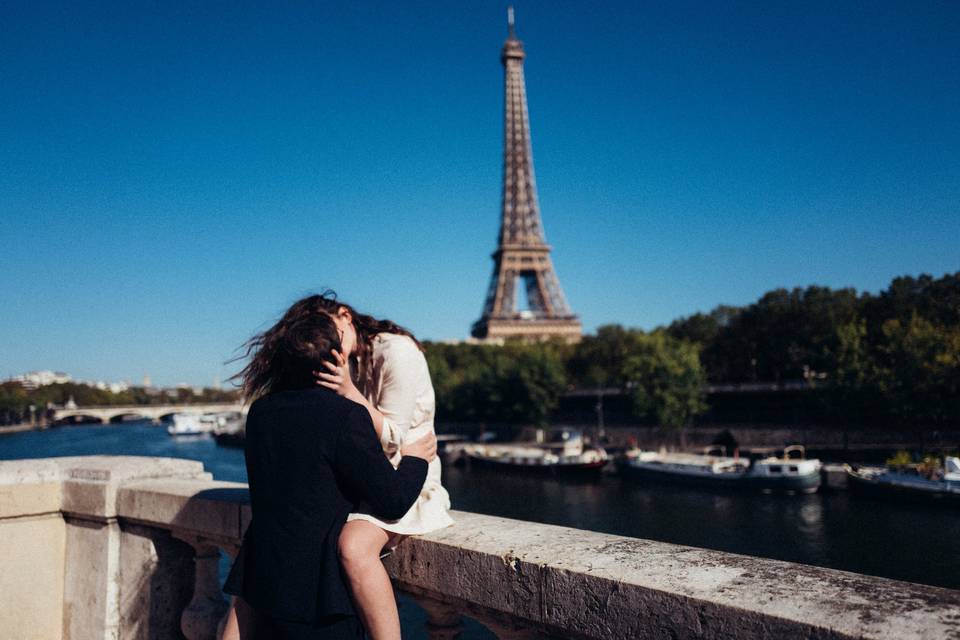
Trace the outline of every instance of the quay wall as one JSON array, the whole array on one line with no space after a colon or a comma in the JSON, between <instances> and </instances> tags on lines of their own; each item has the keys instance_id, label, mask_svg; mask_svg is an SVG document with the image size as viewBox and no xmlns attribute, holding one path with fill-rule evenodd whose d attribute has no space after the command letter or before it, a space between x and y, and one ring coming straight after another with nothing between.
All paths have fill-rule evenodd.
<instances>
[{"instance_id":1,"label":"quay wall","mask_svg":"<svg viewBox=\"0 0 960 640\"><path fill-rule=\"evenodd\" d=\"M680 431L641 424L625 424L607 425L603 431L612 446L624 446L634 443L643 448L656 450L662 447L674 449L694 449L708 446L725 432L729 432L742 448L781 447L790 444L800 444L811 450L825 452L841 457L848 455L856 457L875 452L881 456L898 449L941 451L960 451L960 429L929 429L921 431L882 429L868 429L815 424L802 426L754 423L699 424ZM470 423L439 423L437 432L477 436L483 429L514 438L530 437L535 428L515 425L481 425ZM596 422L556 422L555 426L573 427L591 435L597 431Z\"/></svg>"},{"instance_id":2,"label":"quay wall","mask_svg":"<svg viewBox=\"0 0 960 640\"><path fill-rule=\"evenodd\" d=\"M652 638L864 638L894 640L960 638L960 592L956 591L786 562L456 511L454 527L405 541L386 562L397 587L423 605L429 619L421 637L450 639L458 636L463 615L473 616L501 638L568 638L589 639ZM0 462L0 637L32 639L214 639L226 609L216 570L222 550L234 555L250 518L246 485L213 481L198 461L159 458L93 456Z\"/></svg>"}]
</instances>

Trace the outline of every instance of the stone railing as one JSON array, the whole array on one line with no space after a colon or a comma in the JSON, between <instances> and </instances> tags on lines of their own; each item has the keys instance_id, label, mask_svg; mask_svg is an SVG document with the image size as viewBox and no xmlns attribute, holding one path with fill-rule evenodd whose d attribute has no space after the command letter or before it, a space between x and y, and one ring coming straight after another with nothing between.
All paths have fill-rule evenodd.
<instances>
[{"instance_id":1,"label":"stone railing","mask_svg":"<svg viewBox=\"0 0 960 640\"><path fill-rule=\"evenodd\" d=\"M502 638L880 638L885 639L960 638L960 592L802 565L456 511L457 525L432 535L406 540L386 563L398 588L422 604L428 615L427 630L405 629L407 637L456 638L462 632L461 615L473 616ZM234 553L250 516L245 485L212 481L198 461L124 457L88 457L0 462L0 637L50 639L214 638L227 606L218 581L219 549Z\"/></svg>"}]
</instances>

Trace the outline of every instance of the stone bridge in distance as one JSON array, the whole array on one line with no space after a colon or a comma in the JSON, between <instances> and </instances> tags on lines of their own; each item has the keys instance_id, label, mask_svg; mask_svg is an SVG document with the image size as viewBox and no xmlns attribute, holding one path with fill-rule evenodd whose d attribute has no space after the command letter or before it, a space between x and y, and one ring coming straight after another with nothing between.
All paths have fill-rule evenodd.
<instances>
[{"instance_id":1,"label":"stone bridge in distance","mask_svg":"<svg viewBox=\"0 0 960 640\"><path fill-rule=\"evenodd\" d=\"M228 402L224 403L188 404L142 405L124 405L60 408L53 410L52 421L60 422L74 418L96 419L103 423L119 422L125 419L141 419L160 420L177 413L209 414L213 413L230 412L246 413L248 407L240 402Z\"/></svg>"}]
</instances>

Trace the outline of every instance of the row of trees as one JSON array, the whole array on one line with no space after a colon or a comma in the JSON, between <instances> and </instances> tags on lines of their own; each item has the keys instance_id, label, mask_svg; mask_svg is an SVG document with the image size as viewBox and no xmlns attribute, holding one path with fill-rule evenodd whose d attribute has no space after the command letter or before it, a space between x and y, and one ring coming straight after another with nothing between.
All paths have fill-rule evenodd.
<instances>
[{"instance_id":1,"label":"row of trees","mask_svg":"<svg viewBox=\"0 0 960 640\"><path fill-rule=\"evenodd\" d=\"M824 391L820 396L837 420L877 420L903 423L944 424L960 422L960 272L936 279L928 275L896 278L887 289L875 295L849 289L833 290L823 287L772 290L755 303L742 308L721 306L706 314L696 314L673 322L667 329L672 336L700 344L703 365L711 382L737 382L797 379L815 380Z\"/></svg>"},{"instance_id":2,"label":"row of trees","mask_svg":"<svg viewBox=\"0 0 960 640\"><path fill-rule=\"evenodd\" d=\"M50 405L63 406L71 399L79 406L134 405L148 405L223 402L236 400L240 395L236 390L222 390L207 388L198 394L189 388L163 389L149 389L141 387L133 387L117 393L80 383L67 383L46 385L33 389L28 389L16 382L0 382L0 424L8 424L31 420L30 406L34 408L34 417L40 417Z\"/></svg>"},{"instance_id":3,"label":"row of trees","mask_svg":"<svg viewBox=\"0 0 960 640\"><path fill-rule=\"evenodd\" d=\"M546 423L564 391L575 388L618 387L628 392L636 420L669 426L684 426L707 409L703 390L706 383L735 383L804 380L811 386L810 398L838 421L936 425L960 423L960 272L936 279L928 275L896 278L885 291L875 294L818 287L773 290L746 307L719 306L709 313L694 314L649 332L613 325L605 326L576 345L508 343L504 346L427 344L427 355L437 393L439 414L448 421Z\"/></svg>"},{"instance_id":4,"label":"row of trees","mask_svg":"<svg viewBox=\"0 0 960 640\"><path fill-rule=\"evenodd\" d=\"M587 336L578 345L567 345L559 341L534 344L510 342L503 346L468 344L426 344L426 353L438 401L438 413L446 420L474 422L545 424L558 405L560 397L566 390L578 387L622 387L630 393L635 418L668 426L684 426L705 409L703 389L706 377L699 358L699 346L674 337L662 329L651 333L612 325L600 328L596 336Z\"/></svg>"}]
</instances>

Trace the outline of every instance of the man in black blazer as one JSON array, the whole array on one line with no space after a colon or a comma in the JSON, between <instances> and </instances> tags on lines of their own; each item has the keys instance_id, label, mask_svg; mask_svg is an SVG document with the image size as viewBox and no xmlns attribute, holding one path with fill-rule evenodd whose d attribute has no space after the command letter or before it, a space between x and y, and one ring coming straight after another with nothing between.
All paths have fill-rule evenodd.
<instances>
[{"instance_id":1,"label":"man in black blazer","mask_svg":"<svg viewBox=\"0 0 960 640\"><path fill-rule=\"evenodd\" d=\"M366 408L321 387L269 393L252 404L247 418L245 452L253 517L224 591L243 597L256 612L254 638L363 638L363 632L341 573L336 544L347 516L360 504L384 519L399 519L415 503L426 477L429 456L435 455L435 445L415 443L408 449L396 470L385 457Z\"/></svg>"}]
</instances>

